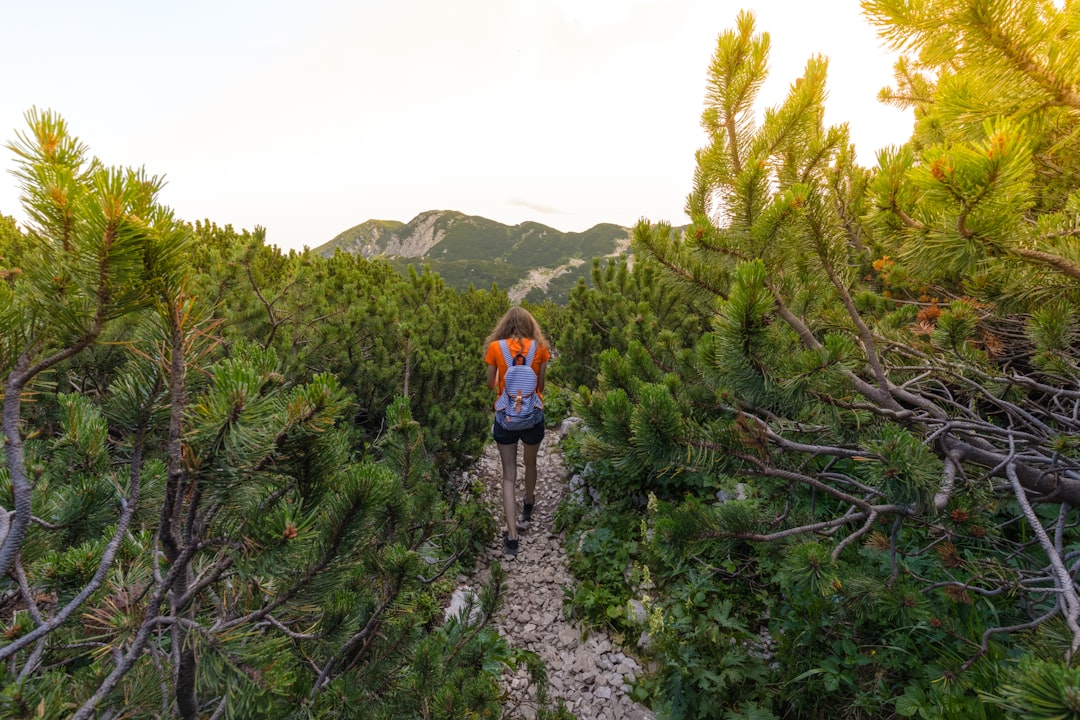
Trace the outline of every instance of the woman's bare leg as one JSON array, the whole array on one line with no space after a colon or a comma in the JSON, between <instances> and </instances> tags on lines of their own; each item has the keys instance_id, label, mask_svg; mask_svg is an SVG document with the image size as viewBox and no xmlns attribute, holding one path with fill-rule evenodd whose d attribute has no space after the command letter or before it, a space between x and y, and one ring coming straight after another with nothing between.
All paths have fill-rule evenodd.
<instances>
[{"instance_id":1,"label":"woman's bare leg","mask_svg":"<svg viewBox=\"0 0 1080 720\"><path fill-rule=\"evenodd\" d=\"M504 510L506 516L508 528L508 538L517 539L515 487L516 483L517 443L513 444L497 444L502 464L503 474L503 483L502 487ZM535 455L534 453L533 476L533 481L535 484ZM528 482L528 470L526 466L526 482ZM529 446L525 446L527 454Z\"/></svg>"},{"instance_id":2,"label":"woman's bare leg","mask_svg":"<svg viewBox=\"0 0 1080 720\"><path fill-rule=\"evenodd\" d=\"M525 489L524 502L529 503L534 503L535 499L534 493L537 479L537 457L540 444L534 445L524 444L524 479Z\"/></svg>"}]
</instances>

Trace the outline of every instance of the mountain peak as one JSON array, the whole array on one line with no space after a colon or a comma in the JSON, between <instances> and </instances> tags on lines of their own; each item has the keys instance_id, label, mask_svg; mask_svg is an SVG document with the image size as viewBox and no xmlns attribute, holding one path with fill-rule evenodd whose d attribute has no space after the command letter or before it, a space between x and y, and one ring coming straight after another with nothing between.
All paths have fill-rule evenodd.
<instances>
[{"instance_id":1,"label":"mountain peak","mask_svg":"<svg viewBox=\"0 0 1080 720\"><path fill-rule=\"evenodd\" d=\"M614 224L602 223L580 233L562 232L538 222L528 221L510 226L482 217L449 210L430 210L420 213L408 222L372 219L344 231L328 242L315 248L314 252L329 257L339 250L368 258L384 256L401 269L411 264L427 264L450 285L461 288L471 285L481 287L496 285L510 289L511 298L520 299L532 289L549 287L553 279L565 276L559 284L567 292L577 278L587 273L591 258L617 255L629 249L631 230Z\"/></svg>"}]
</instances>

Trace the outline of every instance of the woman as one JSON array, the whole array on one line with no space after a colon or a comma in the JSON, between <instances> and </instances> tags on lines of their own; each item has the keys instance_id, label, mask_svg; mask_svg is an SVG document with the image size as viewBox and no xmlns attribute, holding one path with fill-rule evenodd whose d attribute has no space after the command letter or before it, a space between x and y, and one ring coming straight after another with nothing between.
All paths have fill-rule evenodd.
<instances>
[{"instance_id":1,"label":"woman","mask_svg":"<svg viewBox=\"0 0 1080 720\"><path fill-rule=\"evenodd\" d=\"M551 356L539 324L528 311L520 307L512 307L503 316L486 340L487 350L485 357L488 386L497 390L501 399L505 391L505 382L509 364L506 357L523 364L522 359L532 354L530 366L536 375L535 392L541 400L538 406L542 408L542 396L547 364ZM493 424L493 437L500 453L503 475L503 502L508 528L504 535L504 549L508 554L517 555L518 539L515 498L517 445L520 440L524 447L525 489L522 517L524 523L530 522L535 500L534 496L537 472L536 463L539 446L545 434L542 409L536 416L536 424L525 429L507 430L497 419ZM496 408L504 404L497 400Z\"/></svg>"}]
</instances>

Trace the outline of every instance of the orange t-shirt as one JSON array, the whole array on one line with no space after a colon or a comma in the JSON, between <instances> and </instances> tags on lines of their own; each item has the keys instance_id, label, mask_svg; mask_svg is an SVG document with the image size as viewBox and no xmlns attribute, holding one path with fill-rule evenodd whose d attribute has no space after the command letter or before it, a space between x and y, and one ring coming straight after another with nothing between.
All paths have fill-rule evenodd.
<instances>
[{"instance_id":1,"label":"orange t-shirt","mask_svg":"<svg viewBox=\"0 0 1080 720\"><path fill-rule=\"evenodd\" d=\"M498 391L501 395L505 387L504 378L508 368L497 340L489 345L485 358L485 364L496 366L497 372ZM510 337L507 341L511 356L514 357L520 352L523 356L527 354L530 345L533 341L527 338L520 340ZM531 366L539 377L541 367L551 359L550 353L546 345L540 345L535 354ZM542 396L538 390L538 395Z\"/></svg>"}]
</instances>

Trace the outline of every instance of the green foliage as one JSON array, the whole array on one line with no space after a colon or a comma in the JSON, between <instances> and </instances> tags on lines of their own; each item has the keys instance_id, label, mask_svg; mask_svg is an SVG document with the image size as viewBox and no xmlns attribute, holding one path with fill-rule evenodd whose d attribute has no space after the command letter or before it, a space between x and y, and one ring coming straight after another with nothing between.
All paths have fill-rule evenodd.
<instances>
[{"instance_id":1,"label":"green foliage","mask_svg":"<svg viewBox=\"0 0 1080 720\"><path fill-rule=\"evenodd\" d=\"M575 389L583 385L594 386L601 369L598 363L603 351L609 349L625 355L636 340L642 352L634 354L637 361L634 370L648 377L674 369L681 361L681 356L703 329L703 304L659 282L657 266L638 260L631 268L625 257L606 262L593 260L591 285L581 282L572 292L565 311L554 326L546 326L559 353L559 361L550 372L551 382Z\"/></svg>"},{"instance_id":2,"label":"green foliage","mask_svg":"<svg viewBox=\"0 0 1080 720\"><path fill-rule=\"evenodd\" d=\"M911 142L881 152L875 169L858 168L845 127L823 126L826 62L812 57L781 103L759 115L754 107L767 67L769 41L746 12L718 40L708 75L702 125L707 134L686 206L693 222L683 235L644 222L635 230L635 268L656 268L654 291L632 296L631 274L611 272L574 292L559 332L586 429L566 457L603 506L604 526L619 525L608 512L643 521L642 573L654 583L648 627L657 672L638 691L670 717L717 717L756 712L779 717L998 717L1029 712L1036 695L1062 713L1070 679L1048 666L1021 663L1002 697L1004 663L1028 656L1072 658L1080 638L1077 628L1053 632L1065 607L1053 599L1080 593L1070 576L1046 580L1045 567L1068 567L1077 532L1065 519L1080 499L1071 399L1077 385L1077 178L1080 174L1076 109L1075 25L1073 4L980 0L916 3L882 0L863 4L900 55L896 89L881 97L916 112ZM704 623L711 610L719 613L736 659L755 649L761 656L737 668L754 682L720 679L728 656L715 656ZM658 315L665 296L682 298L689 332L664 335L660 325L638 333L634 319ZM614 590L582 575L580 604ZM593 523L590 512L566 510L566 523ZM698 609L682 618L673 599Z\"/></svg>"},{"instance_id":3,"label":"green foliage","mask_svg":"<svg viewBox=\"0 0 1080 720\"><path fill-rule=\"evenodd\" d=\"M756 113L770 46L747 12L719 38L707 78L704 129L684 230L642 222L634 231L633 260L596 261L562 308L536 308L558 354L550 373L552 415L573 409L587 425L566 453L583 486L559 512L577 582L566 597L574 615L637 644L656 670L633 690L667 718L1071 717L1077 715L1073 658L1080 643L1072 509L1080 503L1076 413L1080 190L1075 7L1037 1L947 0L933 4L875 0L864 7L902 56L887 100L915 111L912 140L881 153L873 170L857 167L846 127L824 127L827 61L813 57L780 105ZM499 568L470 611L444 621L440 603L494 526L469 489L449 487L445 472L477 456L490 421L479 342L510 302L502 291L457 290L439 275L340 253L282 252L264 245L262 232L179 223L155 199L162 182L142 171L104 167L53 113L33 111L13 144L30 227L0 217L0 365L6 379L0 510L12 526L0 548L3 584L0 709L9 716L86 717L109 705L133 716L335 717L498 717L498 672L524 665L541 696L537 717L566 717L545 703L544 670L536 655L511 650L488 624L501 596ZM470 253L550 264L607 252L618 227L565 239L532 224L513 242L504 227L477 218L430 216L436 256L463 275Z\"/></svg>"},{"instance_id":4,"label":"green foliage","mask_svg":"<svg viewBox=\"0 0 1080 720\"><path fill-rule=\"evenodd\" d=\"M1080 374L1080 368L1077 367L1074 348L1079 334L1076 319L1070 314L1068 305L1061 303L1053 303L1034 310L1026 328L1028 335L1035 347L1032 360L1035 367L1051 379L1060 381Z\"/></svg>"},{"instance_id":5,"label":"green foliage","mask_svg":"<svg viewBox=\"0 0 1080 720\"><path fill-rule=\"evenodd\" d=\"M510 649L490 625L502 598L500 568L464 615L444 620L442 606L454 583L493 532L494 522L470 488L450 487L445 473L479 451L490 420L479 344L507 304L506 295L483 291L455 292L430 273L399 276L386 262L281 252L262 243L262 233L177 223L154 197L161 182L141 172L106 168L88 155L57 115L30 112L30 131L13 144L32 228L25 234L0 217L0 362L6 385L0 497L5 523L0 552L12 568L0 583L0 715L7 717L86 717L121 710L126 717L352 717L362 707L366 717L501 717L503 669L525 666L538 690L543 717L568 717L546 702L545 670L536 655Z\"/></svg>"},{"instance_id":6,"label":"green foliage","mask_svg":"<svg viewBox=\"0 0 1080 720\"><path fill-rule=\"evenodd\" d=\"M13 281L16 276L22 273L20 256L28 249L28 244L23 234L20 230L14 218L0 214L0 273L0 280Z\"/></svg>"},{"instance_id":7,"label":"green foliage","mask_svg":"<svg viewBox=\"0 0 1080 720\"><path fill-rule=\"evenodd\" d=\"M206 535L220 539L207 548L206 566L225 562L232 572L211 585L216 603L199 602L194 621L212 626L220 602L236 617L256 611L270 600L279 623L311 633L302 639L229 625L189 639L200 647L199 694L219 692L230 713L290 718L299 701L306 708L315 677L310 664L298 661L297 650L320 666L331 667L344 645L366 626L379 628L380 642L348 657L372 674L368 683L334 681L326 690L335 696L362 697L386 683L398 683L390 669L404 661L423 664L432 651L440 653L440 674L406 686L382 703L400 713L430 701L446 708L448 718L468 708L481 716L498 717L497 665L514 660L485 623L499 600L497 590L488 591L481 621L465 631L452 627L429 634L440 610L436 595L439 585L417 580L454 564L452 558L471 548L474 535L490 528L481 515L450 510L440 496L438 475L423 445L423 434L402 397L388 411L388 431L379 444L380 463L350 464L346 434L334 428L346 398L333 376L318 376L306 385L283 388L276 376L277 359L272 351L241 345L209 369L210 381L193 401L189 442L193 472L203 495L218 508ZM97 499L88 481L38 484L39 506L58 508L51 515L68 534L78 530L89 539L61 549L23 555L28 574L65 599L87 582L101 556L116 491ZM123 552L82 629L70 628L56 637L66 643L128 641L140 623L138 589L152 584L150 544ZM100 442L104 418L85 398L66 396L65 432L50 443L48 455L90 477L109 473L108 451ZM158 683L141 690L139 673L123 683L129 711L138 707L132 697L144 692L148 709L161 702ZM41 703L51 680L48 673L39 673L21 691ZM326 708L321 700L307 708L316 716ZM46 543L43 530L27 549ZM158 521L150 514L146 531L152 532ZM253 672L265 679L251 682Z\"/></svg>"},{"instance_id":8,"label":"green foliage","mask_svg":"<svg viewBox=\"0 0 1080 720\"><path fill-rule=\"evenodd\" d=\"M8 145L18 158L15 174L23 191L24 208L36 227L30 243L12 237L10 228L4 233L19 263L19 273L5 272L5 302L0 313L0 368L9 373L23 348L33 337L35 352L27 359L46 357L68 346L84 348L104 331L110 322L149 306L158 288L175 281L187 238L168 210L156 202L163 181L140 170L107 167L87 157L87 147L69 133L63 119L51 112L33 110L27 112L28 131L17 134L17 141Z\"/></svg>"},{"instance_id":9,"label":"green foliage","mask_svg":"<svg viewBox=\"0 0 1080 720\"><path fill-rule=\"evenodd\" d=\"M568 553L568 564L571 571L580 579L572 591L567 590L567 598L576 615L591 625L609 629L621 634L632 630L627 617L626 604L632 597L630 586L640 581L640 572L633 567L640 552L635 537L637 529L629 518L616 517L610 518L617 524L605 524L608 518L592 517L589 524L576 523L568 535L568 542L573 550ZM593 523L600 523L593 527L588 526Z\"/></svg>"},{"instance_id":10,"label":"green foliage","mask_svg":"<svg viewBox=\"0 0 1080 720\"><path fill-rule=\"evenodd\" d=\"M933 496L939 486L942 472L941 463L915 435L902 429L887 426L880 429L880 438L867 442L867 448L880 458L880 462L865 464L868 478L872 484L880 489L886 499L893 503L926 507L932 504Z\"/></svg>"},{"instance_id":11,"label":"green foliage","mask_svg":"<svg viewBox=\"0 0 1080 720\"><path fill-rule=\"evenodd\" d=\"M354 422L370 441L386 424L385 408L406 392L440 464L454 466L477 456L489 422L490 393L484 386L481 341L507 306L505 295L471 289L457 293L429 272L399 276L384 259L369 260L341 253L325 259L311 252L285 254L262 243L261 229L252 235L210 225L196 225L196 250L204 296L216 298L216 315L227 339L251 338L278 351L283 376L308 378L319 372L337 375L355 400Z\"/></svg>"},{"instance_id":12,"label":"green foliage","mask_svg":"<svg viewBox=\"0 0 1080 720\"><path fill-rule=\"evenodd\" d=\"M657 697L656 709L665 716L684 718L759 718L763 720L777 717L756 702L769 678L768 664L762 645L762 638L746 625L746 619L734 610L734 600L713 578L697 569L688 569L684 581L662 586L662 596L650 605L662 620L653 620L651 630L655 651L666 660L657 674L643 686Z\"/></svg>"},{"instance_id":13,"label":"green foliage","mask_svg":"<svg viewBox=\"0 0 1080 720\"><path fill-rule=\"evenodd\" d=\"M503 260L473 259L445 260L436 258L419 260L412 258L393 257L388 260L391 266L403 276L408 276L409 272L429 272L437 275L450 287L457 288L463 291L469 288L496 288L509 289L524 278L527 272L524 268L512 265Z\"/></svg>"},{"instance_id":14,"label":"green foliage","mask_svg":"<svg viewBox=\"0 0 1080 720\"><path fill-rule=\"evenodd\" d=\"M1039 720L1064 720L1080 717L1080 671L1057 662L1027 658L1011 670L1009 676L996 692L986 694L985 699L1005 709L1011 717Z\"/></svg>"}]
</instances>

